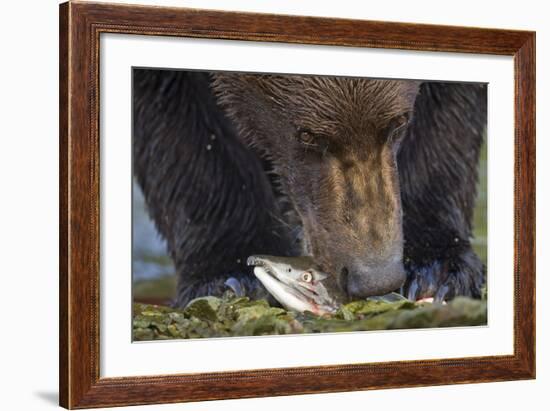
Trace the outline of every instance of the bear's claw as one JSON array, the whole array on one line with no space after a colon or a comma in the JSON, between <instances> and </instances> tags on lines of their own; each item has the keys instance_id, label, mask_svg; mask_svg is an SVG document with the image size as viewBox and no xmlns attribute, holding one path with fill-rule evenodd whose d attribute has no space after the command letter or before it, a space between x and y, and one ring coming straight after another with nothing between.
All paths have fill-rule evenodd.
<instances>
[{"instance_id":1,"label":"bear's claw","mask_svg":"<svg viewBox=\"0 0 550 411\"><path fill-rule=\"evenodd\" d=\"M481 289L485 282L485 267L472 250L469 250L456 257L432 261L422 265L409 262L406 266L408 277L403 290L408 299L415 301L420 299L433 297L435 302L440 302L452 299L457 296L465 296L475 298L481 298Z\"/></svg>"},{"instance_id":2,"label":"bear's claw","mask_svg":"<svg viewBox=\"0 0 550 411\"><path fill-rule=\"evenodd\" d=\"M225 287L226 286L233 291L236 297L242 297L246 295L246 292L243 287L240 281L238 280L234 277L229 277L224 283Z\"/></svg>"}]
</instances>

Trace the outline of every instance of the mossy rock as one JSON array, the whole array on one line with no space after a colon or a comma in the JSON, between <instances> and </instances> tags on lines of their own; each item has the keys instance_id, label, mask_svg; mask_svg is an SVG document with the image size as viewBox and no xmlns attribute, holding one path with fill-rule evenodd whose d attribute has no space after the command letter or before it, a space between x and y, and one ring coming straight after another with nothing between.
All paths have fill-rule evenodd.
<instances>
[{"instance_id":1,"label":"mossy rock","mask_svg":"<svg viewBox=\"0 0 550 411\"><path fill-rule=\"evenodd\" d=\"M216 297L210 296L205 297L201 297L193 300L189 302L184 311L186 317L191 318L193 317L208 321L216 321L218 318L217 311L221 304L221 299Z\"/></svg>"},{"instance_id":2,"label":"mossy rock","mask_svg":"<svg viewBox=\"0 0 550 411\"><path fill-rule=\"evenodd\" d=\"M405 299L382 299L376 298L352 302L343 306L333 315L320 317L311 313L298 313L287 311L279 307L271 307L266 300L250 300L245 297L237 298L229 293L221 297L203 297L193 300L183 310L168 307L135 303L133 309L133 337L135 341L166 339L208 338L238 336L293 334L421 328L486 325L487 321L487 301L459 297L447 304L415 303Z\"/></svg>"}]
</instances>

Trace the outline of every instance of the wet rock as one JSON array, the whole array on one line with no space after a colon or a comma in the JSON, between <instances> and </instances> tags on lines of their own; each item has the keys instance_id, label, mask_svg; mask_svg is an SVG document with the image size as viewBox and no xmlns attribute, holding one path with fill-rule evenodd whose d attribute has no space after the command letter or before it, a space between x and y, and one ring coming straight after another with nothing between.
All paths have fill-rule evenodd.
<instances>
[{"instance_id":1,"label":"wet rock","mask_svg":"<svg viewBox=\"0 0 550 411\"><path fill-rule=\"evenodd\" d=\"M185 315L188 317L193 317L209 321L216 321L218 318L217 311L221 304L221 299L216 297L208 296L206 297L201 297L193 300L189 302L184 311Z\"/></svg>"},{"instance_id":2,"label":"wet rock","mask_svg":"<svg viewBox=\"0 0 550 411\"><path fill-rule=\"evenodd\" d=\"M333 315L318 316L310 312L300 313L290 312L278 307L271 307L266 300L251 300L246 297L237 298L231 292L221 297L204 297L191 301L184 310L154 305L141 304L135 303L133 309L133 338L137 341L167 339L208 338L238 336L315 333L439 327L470 326L485 325L487 321L487 304L485 300L477 300L460 297L446 304L417 303L395 296L388 298L373 298L352 302L343 306Z\"/></svg>"}]
</instances>

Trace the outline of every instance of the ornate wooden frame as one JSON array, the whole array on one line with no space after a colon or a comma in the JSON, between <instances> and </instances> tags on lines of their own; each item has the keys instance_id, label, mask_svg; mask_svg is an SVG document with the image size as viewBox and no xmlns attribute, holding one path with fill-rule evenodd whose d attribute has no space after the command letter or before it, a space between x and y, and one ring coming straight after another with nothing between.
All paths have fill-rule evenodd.
<instances>
[{"instance_id":1,"label":"ornate wooden frame","mask_svg":"<svg viewBox=\"0 0 550 411\"><path fill-rule=\"evenodd\" d=\"M70 2L60 6L60 405L69 408L81 408L312 393L525 379L535 378L535 32L335 19L224 12L191 9ZM515 247L514 355L503 356L312 367L170 375L149 377L100 378L99 367L99 115L99 58L100 32L167 36L266 41L344 46L493 54L514 56L515 68Z\"/></svg>"}]
</instances>

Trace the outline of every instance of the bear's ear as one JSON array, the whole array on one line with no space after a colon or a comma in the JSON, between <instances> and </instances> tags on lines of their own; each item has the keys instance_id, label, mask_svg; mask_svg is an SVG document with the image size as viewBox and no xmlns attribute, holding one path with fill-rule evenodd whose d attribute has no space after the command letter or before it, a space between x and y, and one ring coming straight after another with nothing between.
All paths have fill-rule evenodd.
<instances>
[{"instance_id":1,"label":"bear's ear","mask_svg":"<svg viewBox=\"0 0 550 411\"><path fill-rule=\"evenodd\" d=\"M245 76L248 77L250 76L245 74L240 73L218 72L212 72L211 75L211 84L214 90L218 95L222 95L226 93L231 93L246 86L244 85L251 80L245 81Z\"/></svg>"},{"instance_id":2,"label":"bear's ear","mask_svg":"<svg viewBox=\"0 0 550 411\"><path fill-rule=\"evenodd\" d=\"M211 75L212 80L211 82L212 88L215 94L222 106L227 107L236 103L241 104L247 102L264 103L270 105L276 105L284 107L288 102L288 97L290 92L289 87L290 82L288 76L284 76L267 74L232 73L224 72L218 72Z\"/></svg>"},{"instance_id":3,"label":"bear's ear","mask_svg":"<svg viewBox=\"0 0 550 411\"><path fill-rule=\"evenodd\" d=\"M215 96L220 106L231 116L236 115L235 111L239 111L239 109L254 102L256 104L261 103L264 98L258 86L257 75L241 73L220 73L211 73L211 86Z\"/></svg>"},{"instance_id":4,"label":"bear's ear","mask_svg":"<svg viewBox=\"0 0 550 411\"><path fill-rule=\"evenodd\" d=\"M234 102L234 100L242 100L245 98L252 98L261 91L258 82L258 75L242 73L229 73L221 72L211 74L212 79L211 84L213 90L219 101L223 105Z\"/></svg>"},{"instance_id":5,"label":"bear's ear","mask_svg":"<svg viewBox=\"0 0 550 411\"><path fill-rule=\"evenodd\" d=\"M231 73L220 73L211 74L211 87L219 105L224 111L228 118L236 127L240 136L250 145L267 149L274 134L278 136L286 133L281 129L280 112L281 106L270 91L272 87L272 80L274 76L261 74Z\"/></svg>"}]
</instances>

